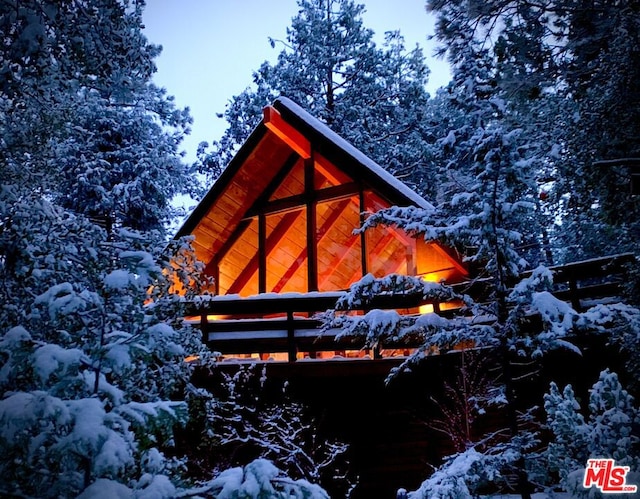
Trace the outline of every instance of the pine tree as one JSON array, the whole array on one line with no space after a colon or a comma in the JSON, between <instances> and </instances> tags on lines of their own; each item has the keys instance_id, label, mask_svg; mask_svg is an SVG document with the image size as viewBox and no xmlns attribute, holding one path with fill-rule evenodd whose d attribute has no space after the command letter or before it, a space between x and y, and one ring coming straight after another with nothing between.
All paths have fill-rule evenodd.
<instances>
[{"instance_id":1,"label":"pine tree","mask_svg":"<svg viewBox=\"0 0 640 499\"><path fill-rule=\"evenodd\" d=\"M196 261L188 240L167 242L165 224L174 214L169 202L175 194L195 188L177 150L190 121L187 111L176 109L171 98L150 83L159 48L149 44L142 34L142 2L123 0L31 0L1 3L0 78L0 269L0 456L0 495L38 497L169 497L199 495L221 484L209 475L203 488L190 488L184 477L185 462L174 445L174 430L187 422L189 406L199 406L212 396L191 386L192 365L184 358L193 357L206 366L211 356L197 333L184 322L184 300L199 292L201 264ZM264 461L248 465L250 471L279 494L294 491L308 497L327 497L319 488L304 481L292 481ZM174 289L182 289L187 296L177 296Z\"/></svg>"},{"instance_id":2,"label":"pine tree","mask_svg":"<svg viewBox=\"0 0 640 499\"><path fill-rule=\"evenodd\" d=\"M426 7L438 16L436 35L443 44L442 52L454 55L469 36L484 45L497 70L495 84L504 91L504 98L519 111L519 122L530 140L545 153L546 161L538 176L550 213L548 231L559 261L563 261L598 256L637 248L637 205L627 192L628 172L624 167L610 169L593 164L598 160L637 157L638 113L638 28L640 13L636 2L577 1L543 2L453 1L429 0ZM561 225L554 224L561 217Z\"/></svg>"},{"instance_id":3,"label":"pine tree","mask_svg":"<svg viewBox=\"0 0 640 499\"><path fill-rule=\"evenodd\" d=\"M618 465L629 466L634 470L638 470L640 465L640 457L637 446L640 441L637 435L634 435L634 428L640 421L640 416L632 398L621 386L617 374L611 372L607 369L601 373L598 381L592 388L589 399L589 418L588 423L591 429L591 434L588 447L591 456L609 456L615 460Z\"/></svg>"},{"instance_id":4,"label":"pine tree","mask_svg":"<svg viewBox=\"0 0 640 499\"><path fill-rule=\"evenodd\" d=\"M179 323L182 314L179 298L168 291L173 282L173 267L153 256L161 253L146 241L146 234L117 229L110 235L84 218L44 201L27 204L8 230L24 237L18 253L13 255L12 268L4 268L7 310L2 313L0 399L0 467L3 477L2 491L41 497L77 494L97 483L110 480L166 498L176 491L169 478L178 464L164 458L162 452L171 443L174 424L184 423L186 415L185 391L188 386L190 367L182 359L191 354L205 355L199 335ZM160 494L159 490L174 490Z\"/></svg>"},{"instance_id":5,"label":"pine tree","mask_svg":"<svg viewBox=\"0 0 640 499\"><path fill-rule=\"evenodd\" d=\"M198 267L179 242L175 248L181 255L170 262L163 224L171 215L169 200L190 182L176 149L189 119L186 112L176 110L170 98L150 84L157 48L148 44L141 33L141 3L98 0L52 2L37 0L0 5L3 38L0 42L0 114L3 123L0 144L0 274L2 281L0 319L0 446L1 494L47 497L93 494L96 490L167 497L175 495L180 462L163 457L172 440L173 426L185 421L185 397L189 397L189 365L184 362L186 354L206 355L198 336L181 322L181 300L168 289L188 271L196 282Z\"/></svg>"},{"instance_id":6,"label":"pine tree","mask_svg":"<svg viewBox=\"0 0 640 499\"><path fill-rule=\"evenodd\" d=\"M407 50L400 32L388 32L381 47L374 45L372 31L364 26L362 18L364 7L349 0L298 0L299 12L292 20L285 40L271 40L272 47L282 47L275 65L265 62L253 75L253 87L232 98L223 115L229 126L222 138L213 143L210 151L201 150L200 158L203 170L214 176L222 170L259 121L263 108L280 95L289 97L386 168L407 178L422 188L431 188L428 173L431 166L429 146L437 136L438 122L430 119L426 104L429 98L425 88L428 72L421 49ZM423 176L414 178L409 175L417 169Z\"/></svg>"},{"instance_id":7,"label":"pine tree","mask_svg":"<svg viewBox=\"0 0 640 499\"><path fill-rule=\"evenodd\" d=\"M629 466L632 475L628 478L635 479L639 465L638 438L634 433L634 429L640 422L639 412L633 399L621 385L616 374L607 370L601 372L599 378L590 391L588 408L589 414L586 422L580 411L580 407L570 386L566 386L561 396L556 385L552 383L550 393L545 395L545 407L548 425L553 435L546 452L547 461L553 471L558 471L561 485L574 497L593 497L595 492L582 486L585 466L589 458L607 458L615 460L617 466Z\"/></svg>"},{"instance_id":8,"label":"pine tree","mask_svg":"<svg viewBox=\"0 0 640 499\"><path fill-rule=\"evenodd\" d=\"M568 474L578 467L583 466L588 457L588 439L589 429L580 411L580 407L576 399L571 385L567 385L561 394L558 387L553 381L550 386L550 392L544 396L544 406L547 416L547 424L554 436L553 442L549 444L547 451L547 459L550 471L558 473L561 481L565 480Z\"/></svg>"},{"instance_id":9,"label":"pine tree","mask_svg":"<svg viewBox=\"0 0 640 499\"><path fill-rule=\"evenodd\" d=\"M482 271L478 276L490 279L483 305L475 303L470 298L456 295L444 285L424 282L410 277L392 276L379 280L366 277L354 285L338 304L338 311L328 315L328 326L343 328L345 335L362 335L369 347L382 346L387 338L418 337L423 341L422 347L400 370L409 367L435 349L441 352L463 343L496 348L501 364L503 391L497 396L506 406L510 441L487 450L483 459L496 464L495 472L509 470L518 476L517 489L523 497L530 497L531 487L528 482L526 458L535 442L535 436L523 429L518 418L518 401L514 379L523 373L514 373L513 362L519 358L536 358L553 348L564 347L576 349L566 340L578 320L577 313L549 293L552 277L550 271L540 266L530 277L519 282L519 274L527 264L518 248L527 235L534 239L538 232L535 213L537 194L535 172L540 159L535 148L529 148L519 129L514 127L512 111L495 84L495 71L486 52L468 37L454 53L454 80L448 89L452 105L461 109L468 119L459 128L451 130L439 143L444 157L448 157L447 172L455 181L449 183L448 199L434 210L392 207L372 215L365 221L363 231L378 224L394 225L428 241L437 241L457 248L473 248L466 259ZM400 316L395 312L374 311L362 316L344 316L340 312L379 293L416 293L424 299L440 301L463 300L466 314L451 320L429 314L417 318ZM460 455L462 460L478 450L471 448ZM541 317L541 326L530 321L533 316ZM430 492L416 493L415 497L429 497ZM486 321L474 321L473 317L484 317Z\"/></svg>"},{"instance_id":10,"label":"pine tree","mask_svg":"<svg viewBox=\"0 0 640 499\"><path fill-rule=\"evenodd\" d=\"M179 143L190 122L188 112L176 109L170 97L150 83L155 67L153 60L159 53L159 48L148 43L142 33L141 15L144 3L112 0L104 1L62 1L31 0L14 4L6 2L0 6L3 39L1 45L0 115L3 121L0 160L5 188L37 191L76 213L83 213L110 227L115 224L140 229L162 229L171 215L170 201L176 194L192 189L187 167L181 162L178 152Z\"/></svg>"}]
</instances>

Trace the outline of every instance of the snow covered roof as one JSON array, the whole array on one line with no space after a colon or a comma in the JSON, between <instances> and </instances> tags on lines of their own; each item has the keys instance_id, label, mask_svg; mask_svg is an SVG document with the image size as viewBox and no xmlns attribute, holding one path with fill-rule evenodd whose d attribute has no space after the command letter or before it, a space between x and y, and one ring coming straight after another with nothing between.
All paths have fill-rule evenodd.
<instances>
[{"instance_id":1,"label":"snow covered roof","mask_svg":"<svg viewBox=\"0 0 640 499\"><path fill-rule=\"evenodd\" d=\"M434 208L430 203L363 153L293 101L285 97L278 97L272 106L280 112L284 120L303 135L315 146L319 146L325 152L336 154L343 157L340 166L349 170L352 177L367 184L383 194L391 203L401 206L413 205L428 209ZM209 191L177 232L176 238L192 233L204 215L227 187L256 147L258 147L268 131L263 119L239 150L234 158L212 186Z\"/></svg>"},{"instance_id":2,"label":"snow covered roof","mask_svg":"<svg viewBox=\"0 0 640 499\"><path fill-rule=\"evenodd\" d=\"M351 158L358 165L387 186L387 189L392 189L396 191L412 204L427 209L433 209L433 205L426 200L367 156L354 146L289 98L280 96L273 105L283 116L288 121L299 120L298 127L301 123L316 135L316 139L320 138L334 145Z\"/></svg>"}]
</instances>

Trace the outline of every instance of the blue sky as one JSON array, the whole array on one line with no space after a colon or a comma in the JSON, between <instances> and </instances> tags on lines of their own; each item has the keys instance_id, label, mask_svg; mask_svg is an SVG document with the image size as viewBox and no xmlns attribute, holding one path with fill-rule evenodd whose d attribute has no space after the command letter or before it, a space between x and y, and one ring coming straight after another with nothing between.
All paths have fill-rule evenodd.
<instances>
[{"instance_id":1,"label":"blue sky","mask_svg":"<svg viewBox=\"0 0 640 499\"><path fill-rule=\"evenodd\" d=\"M174 96L179 107L189 107L194 120L191 135L182 143L188 159L194 160L198 142L219 139L227 124L214 114L224 111L225 103L251 85L251 74L264 60L275 61L280 48L271 48L267 38L284 39L286 30L298 8L295 0L148 0L144 18L146 36L153 43L163 45L163 53L157 61L158 71L154 79L159 86L164 87ZM431 72L429 88L431 92L449 81L449 72L447 64L432 57L434 42L428 41L428 36L433 34L433 19L426 14L424 0L359 0L367 7L364 16L365 26L376 32L376 42L381 43L385 31L399 29L405 38L406 46L411 48L417 43L423 47Z\"/></svg>"}]
</instances>

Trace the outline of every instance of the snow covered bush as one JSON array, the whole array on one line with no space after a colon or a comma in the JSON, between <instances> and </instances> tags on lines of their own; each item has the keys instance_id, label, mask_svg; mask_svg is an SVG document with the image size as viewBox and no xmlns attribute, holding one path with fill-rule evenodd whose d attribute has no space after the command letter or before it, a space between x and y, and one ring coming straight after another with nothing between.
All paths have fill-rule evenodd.
<instances>
[{"instance_id":1,"label":"snow covered bush","mask_svg":"<svg viewBox=\"0 0 640 499\"><path fill-rule=\"evenodd\" d=\"M591 430L588 446L590 457L596 457L603 456L613 458L618 465L630 466L632 470L640 470L640 438L637 433L637 429L640 422L640 412L634 404L634 400L621 385L616 374L607 369L601 373L598 382L594 384L590 392L589 403L589 415L588 424Z\"/></svg>"},{"instance_id":2,"label":"snow covered bush","mask_svg":"<svg viewBox=\"0 0 640 499\"><path fill-rule=\"evenodd\" d=\"M561 394L556 384L552 384L549 393L545 395L545 408L547 415L547 424L553 436L546 452L546 457L550 470L557 472L562 486L575 497L595 497L601 495L594 489L585 489L582 485L587 459L592 458L614 459L617 466L629 466L631 473L627 477L629 483L636 483L640 476L640 439L637 435L637 429L640 425L640 412L634 404L633 398L621 387L617 374L606 370L601 373L599 378L590 391L587 421L580 412L580 406L569 384Z\"/></svg>"},{"instance_id":3,"label":"snow covered bush","mask_svg":"<svg viewBox=\"0 0 640 499\"><path fill-rule=\"evenodd\" d=\"M211 390L207 398L198 398L190 405L191 417L185 431L179 433L179 444L188 450L190 476L205 481L211 476L229 468L242 467L256 459L267 459L289 477L319 484L336 496L345 497L356 481L349 471L348 445L320 434L316 418L311 413L308 407L291 399L279 383L266 378L266 365L238 366L238 371L230 375L217 370L209 374Z\"/></svg>"},{"instance_id":4,"label":"snow covered bush","mask_svg":"<svg viewBox=\"0 0 640 499\"><path fill-rule=\"evenodd\" d=\"M546 455L550 473L557 472L561 481L566 479L567 474L576 467L583 466L588 457L588 450L587 441L589 430L580 411L580 407L575 397L571 385L567 385L561 393L556 384L552 382L550 388L550 392L544 396L544 407L547 414L547 424L553 435L553 440L548 446Z\"/></svg>"},{"instance_id":5,"label":"snow covered bush","mask_svg":"<svg viewBox=\"0 0 640 499\"><path fill-rule=\"evenodd\" d=\"M198 334L180 325L180 299L168 293L170 268L163 268L150 250L147 236L128 230L116 230L110 235L81 216L75 216L43 200L17 208L11 215L12 226L5 226L2 241L9 239L14 231L25 235L4 263L5 285L2 292L9 306L1 314L0 356L3 362L0 371L0 466L3 493L12 492L41 497L79 494L97 480L115 480L139 490L158 483L156 477L171 475L177 463L164 459L160 450L172 444L174 425L183 423L187 415L185 399L190 370L184 359L187 354L205 354Z\"/></svg>"},{"instance_id":6,"label":"snow covered bush","mask_svg":"<svg viewBox=\"0 0 640 499\"><path fill-rule=\"evenodd\" d=\"M291 498L302 499L328 499L329 497L325 491L317 485L312 484L305 480L293 480L286 476L268 460L262 459L256 459L245 466L233 468L226 470L204 487L217 499L287 499Z\"/></svg>"},{"instance_id":7,"label":"snow covered bush","mask_svg":"<svg viewBox=\"0 0 640 499\"><path fill-rule=\"evenodd\" d=\"M579 326L587 332L594 333L604 336L609 344L620 350L624 364L629 386L636 394L640 392L640 309L623 303L615 303L613 304L600 304L581 314Z\"/></svg>"},{"instance_id":8,"label":"snow covered bush","mask_svg":"<svg viewBox=\"0 0 640 499\"><path fill-rule=\"evenodd\" d=\"M508 469L508 465L514 465L520 456L513 448L507 449L500 449L495 454L478 452L474 447L463 452L452 456L426 480L422 484L416 491L408 493L409 499L469 499L477 497L484 487L490 484L494 487L505 480L503 473Z\"/></svg>"}]
</instances>

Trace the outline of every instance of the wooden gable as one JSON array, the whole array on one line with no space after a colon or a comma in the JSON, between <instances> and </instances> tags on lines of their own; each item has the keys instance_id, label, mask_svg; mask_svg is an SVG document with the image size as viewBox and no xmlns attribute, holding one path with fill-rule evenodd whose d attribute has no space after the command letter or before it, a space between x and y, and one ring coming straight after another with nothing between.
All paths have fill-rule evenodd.
<instances>
[{"instance_id":1,"label":"wooden gable","mask_svg":"<svg viewBox=\"0 0 640 499\"><path fill-rule=\"evenodd\" d=\"M191 234L195 237L194 245L197 256L206 264L206 272L215 278L217 294L246 296L265 293L332 291L344 289L367 273L382 276L392 272L413 275L423 275L426 279L456 281L467 273L461 264L442 247L411 238L398 229L380 227L361 234L354 234L365 215L393 205L431 207L427 202L293 102L281 97L264 110L263 119L217 181L180 230L176 237Z\"/></svg>"}]
</instances>

